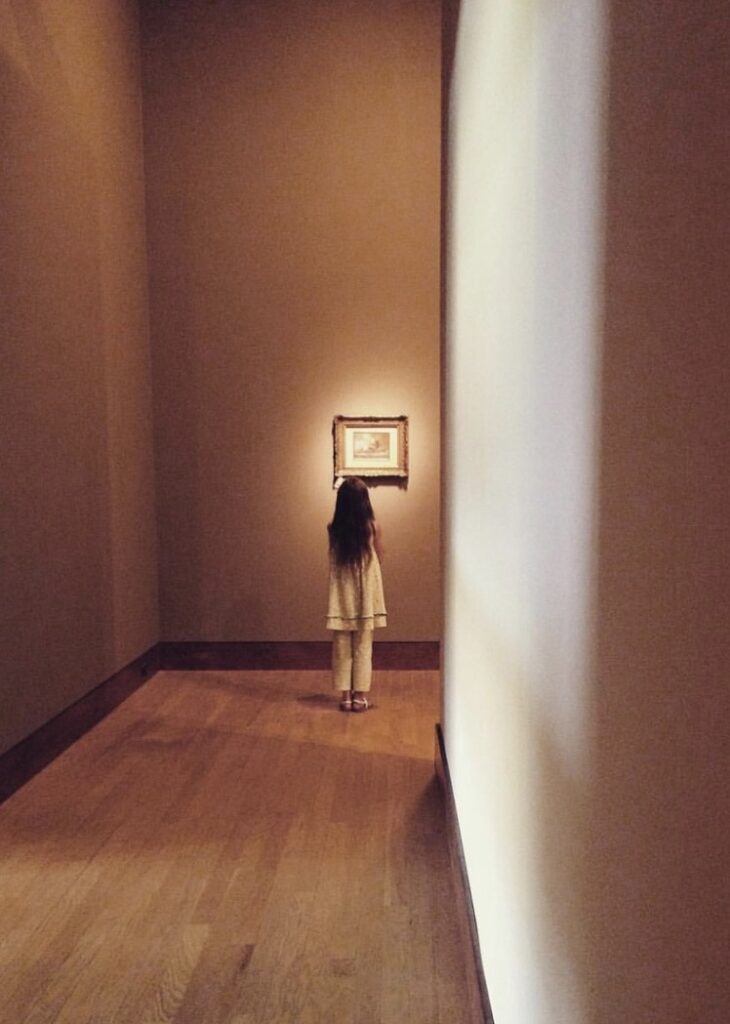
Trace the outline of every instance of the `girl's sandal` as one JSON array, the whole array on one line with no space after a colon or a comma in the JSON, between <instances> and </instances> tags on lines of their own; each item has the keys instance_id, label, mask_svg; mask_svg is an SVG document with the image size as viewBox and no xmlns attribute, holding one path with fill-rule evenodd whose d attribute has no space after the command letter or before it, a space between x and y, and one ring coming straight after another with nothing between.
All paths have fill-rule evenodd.
<instances>
[{"instance_id":1,"label":"girl's sandal","mask_svg":"<svg viewBox=\"0 0 730 1024\"><path fill-rule=\"evenodd\" d=\"M363 712L367 710L370 706L368 701L366 697L362 696L363 697L354 697L352 701L352 712Z\"/></svg>"},{"instance_id":2,"label":"girl's sandal","mask_svg":"<svg viewBox=\"0 0 730 1024\"><path fill-rule=\"evenodd\" d=\"M353 710L353 704L352 697L351 693L347 692L342 698L339 706L341 711L345 711L348 712Z\"/></svg>"}]
</instances>

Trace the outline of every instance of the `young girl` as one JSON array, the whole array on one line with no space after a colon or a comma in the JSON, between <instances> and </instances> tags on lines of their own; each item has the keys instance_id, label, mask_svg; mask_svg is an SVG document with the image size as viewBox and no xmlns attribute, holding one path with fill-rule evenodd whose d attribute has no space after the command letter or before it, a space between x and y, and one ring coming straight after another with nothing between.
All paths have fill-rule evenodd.
<instances>
[{"instance_id":1,"label":"young girl","mask_svg":"<svg viewBox=\"0 0 730 1024\"><path fill-rule=\"evenodd\" d=\"M362 712L369 707L367 696L371 686L373 628L386 626L386 613L380 564L382 552L379 533L366 485L359 478L349 477L344 479L338 490L333 521L328 525L330 565L327 628L333 631L332 664L334 688L341 692L340 710Z\"/></svg>"}]
</instances>

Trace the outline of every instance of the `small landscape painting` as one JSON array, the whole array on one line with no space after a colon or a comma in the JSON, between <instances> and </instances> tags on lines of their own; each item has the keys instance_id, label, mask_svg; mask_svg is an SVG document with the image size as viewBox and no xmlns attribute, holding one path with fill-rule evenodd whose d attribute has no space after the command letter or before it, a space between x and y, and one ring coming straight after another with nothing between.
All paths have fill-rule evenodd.
<instances>
[{"instance_id":1,"label":"small landscape painting","mask_svg":"<svg viewBox=\"0 0 730 1024\"><path fill-rule=\"evenodd\" d=\"M353 453L356 458L389 460L390 456L390 447L391 437L387 431L364 431L354 430L353 435Z\"/></svg>"}]
</instances>

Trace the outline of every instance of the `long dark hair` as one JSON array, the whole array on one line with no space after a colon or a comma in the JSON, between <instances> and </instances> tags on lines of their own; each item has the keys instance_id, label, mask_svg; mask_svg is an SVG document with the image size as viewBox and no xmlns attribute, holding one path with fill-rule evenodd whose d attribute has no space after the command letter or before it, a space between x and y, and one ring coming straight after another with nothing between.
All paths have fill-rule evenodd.
<instances>
[{"instance_id":1,"label":"long dark hair","mask_svg":"<svg viewBox=\"0 0 730 1024\"><path fill-rule=\"evenodd\" d=\"M355 565L361 563L369 558L374 534L374 515L367 487L363 481L356 477L346 477L338 489L333 520L328 526L329 542L330 549L338 565Z\"/></svg>"}]
</instances>

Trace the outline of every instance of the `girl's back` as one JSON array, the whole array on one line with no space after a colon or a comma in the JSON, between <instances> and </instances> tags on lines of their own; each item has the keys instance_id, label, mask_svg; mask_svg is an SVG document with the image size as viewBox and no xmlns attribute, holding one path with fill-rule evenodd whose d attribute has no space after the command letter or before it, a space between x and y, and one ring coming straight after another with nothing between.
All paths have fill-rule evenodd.
<instances>
[{"instance_id":1,"label":"girl's back","mask_svg":"<svg viewBox=\"0 0 730 1024\"><path fill-rule=\"evenodd\" d=\"M365 711L369 706L367 695L370 689L372 673L372 637L374 628L385 626L387 621L380 562L382 548L378 529L366 485L359 478L350 477L343 481L338 491L333 521L328 525L329 543L329 593L327 628L333 631L333 684L341 695L340 707L344 711Z\"/></svg>"},{"instance_id":2,"label":"girl's back","mask_svg":"<svg viewBox=\"0 0 730 1024\"><path fill-rule=\"evenodd\" d=\"M328 528L330 547L330 571L327 628L338 630L353 630L386 626L386 612L379 554L382 550L380 537L366 485L357 478L345 478L338 492L334 517Z\"/></svg>"}]
</instances>

